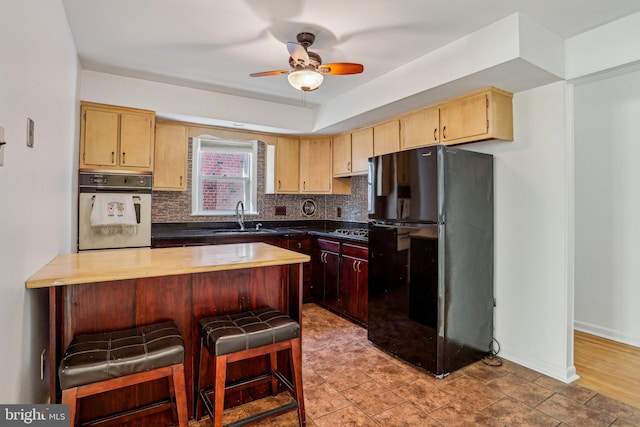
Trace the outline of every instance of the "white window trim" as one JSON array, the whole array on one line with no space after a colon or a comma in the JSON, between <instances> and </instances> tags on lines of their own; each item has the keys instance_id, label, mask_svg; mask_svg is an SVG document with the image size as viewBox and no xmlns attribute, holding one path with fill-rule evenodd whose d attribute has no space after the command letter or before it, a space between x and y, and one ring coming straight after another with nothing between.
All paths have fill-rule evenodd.
<instances>
[{"instance_id":1,"label":"white window trim","mask_svg":"<svg viewBox=\"0 0 640 427\"><path fill-rule=\"evenodd\" d=\"M224 151L227 146L230 152L237 152L238 148L242 148L252 153L251 171L249 171L250 189L250 200L244 201L245 215L257 215L257 193L258 169L257 165L258 159L258 140L246 141L237 141L224 139L209 135L200 135L202 136L192 138L192 152L193 156L192 173L192 203L191 216L231 216L235 215L235 210L199 211L201 192L201 178L199 172L201 169L201 148L208 143L213 144Z\"/></svg>"}]
</instances>

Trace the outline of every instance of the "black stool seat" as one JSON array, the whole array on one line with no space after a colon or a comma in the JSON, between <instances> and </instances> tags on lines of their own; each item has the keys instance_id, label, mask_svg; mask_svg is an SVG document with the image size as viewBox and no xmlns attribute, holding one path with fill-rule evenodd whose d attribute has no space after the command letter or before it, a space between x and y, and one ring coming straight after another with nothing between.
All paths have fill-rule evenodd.
<instances>
[{"instance_id":1,"label":"black stool seat","mask_svg":"<svg viewBox=\"0 0 640 427\"><path fill-rule=\"evenodd\" d=\"M61 389L65 390L70 388L152 370L159 368L183 363L184 357L184 344L180 333L174 322L168 321L147 326L112 332L81 335L76 336L69 345L64 355L59 368L59 377Z\"/></svg>"},{"instance_id":2,"label":"black stool seat","mask_svg":"<svg viewBox=\"0 0 640 427\"><path fill-rule=\"evenodd\" d=\"M279 383L289 392L294 401L228 424L224 427L239 427L254 424L264 419L297 410L299 427L306 425L302 379L300 326L295 320L273 308L267 307L234 314L208 317L200 319L201 336L199 374L197 389L202 402L212 421L212 427L223 427L223 416L226 390L236 391L270 381L272 395L278 394ZM228 364L261 356L267 356L269 364L268 373L229 384L226 381ZM278 370L278 352L288 352L291 380ZM209 370L209 359L213 359L213 390L204 386ZM201 406L196 407L196 419L200 420ZM213 400L208 396L213 391Z\"/></svg>"},{"instance_id":3,"label":"black stool seat","mask_svg":"<svg viewBox=\"0 0 640 427\"><path fill-rule=\"evenodd\" d=\"M265 308L234 314L210 317L204 318L200 320L203 342L211 354L219 356L290 340L299 337L300 325L288 316L274 309L267 307Z\"/></svg>"}]
</instances>

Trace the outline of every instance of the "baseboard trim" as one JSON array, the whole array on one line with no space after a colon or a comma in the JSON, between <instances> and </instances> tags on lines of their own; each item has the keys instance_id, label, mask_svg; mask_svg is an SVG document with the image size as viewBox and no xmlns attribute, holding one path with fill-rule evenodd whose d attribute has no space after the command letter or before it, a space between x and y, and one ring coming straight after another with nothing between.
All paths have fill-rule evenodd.
<instances>
[{"instance_id":1,"label":"baseboard trim","mask_svg":"<svg viewBox=\"0 0 640 427\"><path fill-rule=\"evenodd\" d=\"M533 360L517 356L517 355L507 353L499 355L503 358L528 368L536 371L565 383L571 383L581 378L576 374L576 369L574 365L564 368L538 360Z\"/></svg>"},{"instance_id":2,"label":"baseboard trim","mask_svg":"<svg viewBox=\"0 0 640 427\"><path fill-rule=\"evenodd\" d=\"M574 323L575 330L600 337L636 347L640 347L640 337L636 337L611 329L602 327L585 322L575 320Z\"/></svg>"}]
</instances>

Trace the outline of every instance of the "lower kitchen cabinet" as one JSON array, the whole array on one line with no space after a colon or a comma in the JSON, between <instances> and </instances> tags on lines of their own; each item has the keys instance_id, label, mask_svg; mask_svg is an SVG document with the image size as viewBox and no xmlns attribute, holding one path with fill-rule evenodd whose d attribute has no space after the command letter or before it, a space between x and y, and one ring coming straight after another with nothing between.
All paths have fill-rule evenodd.
<instances>
[{"instance_id":1,"label":"lower kitchen cabinet","mask_svg":"<svg viewBox=\"0 0 640 427\"><path fill-rule=\"evenodd\" d=\"M367 325L368 301L368 246L321 238L317 238L312 253L312 294L313 301L362 324Z\"/></svg>"},{"instance_id":2,"label":"lower kitchen cabinet","mask_svg":"<svg viewBox=\"0 0 640 427\"><path fill-rule=\"evenodd\" d=\"M340 293L341 307L344 313L348 316L356 319L367 325L368 305L368 248L366 247L343 243L340 270Z\"/></svg>"},{"instance_id":3,"label":"lower kitchen cabinet","mask_svg":"<svg viewBox=\"0 0 640 427\"><path fill-rule=\"evenodd\" d=\"M311 238L308 236L290 237L286 240L286 248L290 250L306 254L311 256L312 248ZM311 278L312 274L312 267L311 262L303 263L303 302L310 302L312 299L311 290L312 292L312 282Z\"/></svg>"},{"instance_id":4,"label":"lower kitchen cabinet","mask_svg":"<svg viewBox=\"0 0 640 427\"><path fill-rule=\"evenodd\" d=\"M312 296L314 301L338 311L338 286L340 262L340 244L341 243L321 238L316 239L314 248L312 254L312 269L313 281Z\"/></svg>"}]
</instances>

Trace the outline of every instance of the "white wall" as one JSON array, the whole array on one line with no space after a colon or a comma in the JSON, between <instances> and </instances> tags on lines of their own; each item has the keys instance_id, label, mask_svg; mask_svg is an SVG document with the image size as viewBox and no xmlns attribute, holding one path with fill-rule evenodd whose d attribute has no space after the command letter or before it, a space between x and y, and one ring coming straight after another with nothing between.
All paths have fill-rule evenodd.
<instances>
[{"instance_id":1,"label":"white wall","mask_svg":"<svg viewBox=\"0 0 640 427\"><path fill-rule=\"evenodd\" d=\"M575 380L573 361L571 326L572 322L572 232L572 163L571 140L567 135L567 97L572 88L564 82L560 82L515 94L513 99L514 117L514 142L485 142L468 145L463 148L494 154L495 160L495 295L497 302L495 313L495 337L499 342L505 358L564 381Z\"/></svg>"},{"instance_id":2,"label":"white wall","mask_svg":"<svg viewBox=\"0 0 640 427\"><path fill-rule=\"evenodd\" d=\"M0 325L0 385L0 403L45 403L48 393L48 383L40 380L39 354L48 344L48 308L46 291L25 290L25 280L57 254L70 252L73 235L72 219L74 215L73 178L76 173L76 103L78 65L75 48L60 0L0 1L0 59L0 126L5 128L4 166L0 167ZM28 116L35 121L35 148L26 147L26 126Z\"/></svg>"},{"instance_id":3,"label":"white wall","mask_svg":"<svg viewBox=\"0 0 640 427\"><path fill-rule=\"evenodd\" d=\"M576 253L575 326L580 330L640 347L640 188L640 168L637 161L640 155L640 71L575 87L575 163Z\"/></svg>"}]
</instances>

